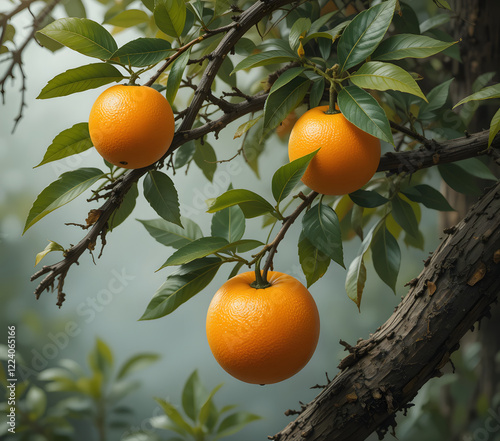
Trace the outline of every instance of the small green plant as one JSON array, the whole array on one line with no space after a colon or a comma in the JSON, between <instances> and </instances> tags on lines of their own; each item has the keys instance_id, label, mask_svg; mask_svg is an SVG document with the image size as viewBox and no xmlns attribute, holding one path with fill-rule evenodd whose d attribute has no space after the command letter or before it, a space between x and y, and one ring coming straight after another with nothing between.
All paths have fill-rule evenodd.
<instances>
[{"instance_id":1,"label":"small green plant","mask_svg":"<svg viewBox=\"0 0 500 441\"><path fill-rule=\"evenodd\" d=\"M75 430L70 421L75 420L87 420L90 432L89 436L94 440L105 441L108 437L107 433L110 427L125 429L130 425L129 419L133 409L117 404L126 396L140 386L140 381L130 378L131 374L148 366L158 360L159 356L151 353L142 353L132 356L115 370L112 351L104 341L97 339L94 347L88 356L89 374L75 361L67 359L60 359L57 366L48 368L40 372L34 381L26 380L16 383L15 396L12 402L4 365L0 369L0 382L7 401L0 403L1 414L8 415L6 411L13 407L15 414L15 433L8 432L9 425L0 425L0 435L3 439L21 441L70 441L74 439ZM22 360L19 353L17 362L22 366ZM2 362L7 357L1 356ZM0 351L3 354L8 352Z\"/></svg>"},{"instance_id":2,"label":"small green plant","mask_svg":"<svg viewBox=\"0 0 500 441\"><path fill-rule=\"evenodd\" d=\"M261 418L257 415L243 411L230 412L235 409L236 405L226 405L219 409L215 405L213 400L215 395L223 385L219 384L209 393L200 380L197 370L195 370L185 383L182 394L182 409L184 413L180 412L177 407L170 402L160 398L154 398L165 414L149 419L151 424L154 428L174 432L179 435L168 439L168 441L185 441L189 440L202 441L215 441L234 434L241 430L248 424ZM154 441L166 439L154 431L129 433L121 441Z\"/></svg>"}]
</instances>

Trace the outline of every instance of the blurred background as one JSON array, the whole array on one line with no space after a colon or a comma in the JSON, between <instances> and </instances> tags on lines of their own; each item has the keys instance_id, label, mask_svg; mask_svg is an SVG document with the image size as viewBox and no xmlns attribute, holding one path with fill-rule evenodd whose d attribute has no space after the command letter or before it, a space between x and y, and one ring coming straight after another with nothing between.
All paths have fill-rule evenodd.
<instances>
[{"instance_id":1,"label":"blurred background","mask_svg":"<svg viewBox=\"0 0 500 441\"><path fill-rule=\"evenodd\" d=\"M36 383L39 372L71 359L88 372L88 356L100 338L111 348L116 366L135 354L144 352L158 354L160 360L131 376L142 384L121 402L134 410L127 416L128 428L121 426L110 431L109 440L120 440L135 430L149 428L149 418L158 415L159 407L152 397L162 398L180 409L183 384L196 369L202 382L209 391L220 383L224 384L214 399L217 406L235 404L240 409L263 417L227 440L265 439L281 430L293 417L284 416L286 409L298 409L317 395L319 390L310 388L336 376L338 362L346 355L338 339L354 344L360 338L365 338L385 321L408 290L403 285L421 272L423 261L439 242L438 213L422 206L421 227L426 242L423 249L408 248L402 243L402 260L396 295L375 275L369 257L367 262L368 276L361 312L347 296L344 287L346 271L333 263L324 277L310 288L319 308L322 328L319 344L311 362L294 377L276 385L258 386L243 383L224 373L212 356L205 337L205 314L212 296L230 273L225 267L204 290L169 316L155 321L138 321L154 293L169 273L169 268L156 272L172 251L155 241L136 219L152 219L158 216L140 196L133 214L120 226L108 235L102 257L98 259L100 242L93 256L84 253L78 265L71 268L63 288L67 296L61 310L56 307L56 294L44 292L38 301L32 293L39 281L30 282L31 275L43 265L59 260L60 253L49 254L35 269L35 257L52 239L67 248L81 239L85 233L79 227L63 225L68 222L83 223L90 208L98 208L98 203L87 203L88 192L47 216L22 235L25 219L38 193L62 173L80 167L104 167L100 157L92 148L82 154L36 168L54 137L63 130L87 119L92 103L104 88L50 100L36 100L37 95L49 80L59 73L87 62L85 57L67 49L52 54L33 43L26 49L24 71L27 78L26 107L15 131L13 121L19 110L21 81L11 81L0 110L0 252L1 320L0 343L7 340L7 325L15 325L17 332L17 352L29 369L23 374ZM274 135L259 159L260 181L239 155L231 164L219 164L213 183L208 182L199 169L192 167L186 176L183 169L174 176L183 214L196 220L206 234L210 233L210 217L206 212L205 200L224 192L230 181L235 188L248 188L249 182L257 182L254 191L271 198L270 179L275 170L287 161L286 143ZM451 384L458 401L464 400L464 413L475 379L473 369L477 364L478 346L474 344L453 356L458 371L465 375L447 375L428 383L398 426L398 439L442 439L449 421L441 416L439 387ZM275 268L303 280L297 254L298 226L294 225L275 258ZM210 139L219 159L230 158L241 144L232 137L241 120L222 131L218 140ZM265 241L267 233L258 220L247 220L247 237ZM356 237L344 243L346 266L356 255L361 240ZM79 440L91 439L93 429L77 421ZM100 22L102 14L98 3L89 3L88 16ZM130 30L115 36L120 44L133 38ZM427 183L439 187L438 177L430 173ZM0 0L0 11L11 9L11 2ZM188 97L180 96L180 108ZM174 435L164 432L162 440ZM49 403L56 399L49 393Z\"/></svg>"}]
</instances>

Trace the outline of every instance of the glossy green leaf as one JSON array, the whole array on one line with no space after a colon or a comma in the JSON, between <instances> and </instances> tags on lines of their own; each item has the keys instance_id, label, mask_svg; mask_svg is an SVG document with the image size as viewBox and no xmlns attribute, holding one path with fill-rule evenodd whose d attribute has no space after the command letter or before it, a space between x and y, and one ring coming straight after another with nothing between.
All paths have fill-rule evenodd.
<instances>
[{"instance_id":1,"label":"glossy green leaf","mask_svg":"<svg viewBox=\"0 0 500 441\"><path fill-rule=\"evenodd\" d=\"M419 19L415 11L412 7L409 2L405 2L399 1L399 7L396 14L394 14L393 21L392 23L396 32L393 33L398 34L407 33L410 34L419 34L422 32L420 30Z\"/></svg>"},{"instance_id":2,"label":"glossy green leaf","mask_svg":"<svg viewBox=\"0 0 500 441\"><path fill-rule=\"evenodd\" d=\"M154 12L154 17L157 27L166 34L174 38L179 38L182 34L186 20L186 6L184 0L158 0L155 5Z\"/></svg>"},{"instance_id":3,"label":"glossy green leaf","mask_svg":"<svg viewBox=\"0 0 500 441\"><path fill-rule=\"evenodd\" d=\"M494 85L486 87L475 93L463 99L453 107L453 109L461 105L470 101L474 101L500 98L500 83Z\"/></svg>"},{"instance_id":4,"label":"glossy green leaf","mask_svg":"<svg viewBox=\"0 0 500 441\"><path fill-rule=\"evenodd\" d=\"M250 423L262 418L250 413L244 412L237 412L230 415L223 419L219 426L217 430L217 435L214 440L214 441L224 437L227 437L236 433L241 430Z\"/></svg>"},{"instance_id":5,"label":"glossy green leaf","mask_svg":"<svg viewBox=\"0 0 500 441\"><path fill-rule=\"evenodd\" d=\"M268 50L255 54L249 56L236 65L232 73L233 74L238 71L268 65L285 63L299 60L298 56L292 56L289 52L282 50Z\"/></svg>"},{"instance_id":6,"label":"glossy green leaf","mask_svg":"<svg viewBox=\"0 0 500 441\"><path fill-rule=\"evenodd\" d=\"M319 149L280 167L274 174L272 180L272 190L274 198L278 204L289 195L301 179L307 168L310 162L319 150Z\"/></svg>"},{"instance_id":7,"label":"glossy green leaf","mask_svg":"<svg viewBox=\"0 0 500 441\"><path fill-rule=\"evenodd\" d=\"M308 288L323 276L326 272L330 264L331 260L328 256L312 245L311 241L302 232L299 238L298 245L298 251L299 261L303 272L306 278L307 286Z\"/></svg>"},{"instance_id":8,"label":"glossy green leaf","mask_svg":"<svg viewBox=\"0 0 500 441\"><path fill-rule=\"evenodd\" d=\"M143 220L139 220L143 225L151 236L160 243L166 246L170 246L176 249L181 248L190 243L204 236L201 229L195 222L188 218L181 217L181 222L183 227L168 222L163 219Z\"/></svg>"},{"instance_id":9,"label":"glossy green leaf","mask_svg":"<svg viewBox=\"0 0 500 441\"><path fill-rule=\"evenodd\" d=\"M100 179L105 177L104 173L100 170L96 168L81 168L76 170L64 173L55 181L50 184L38 195L28 215L25 225L23 234L33 225L45 216L76 198Z\"/></svg>"},{"instance_id":10,"label":"glossy green leaf","mask_svg":"<svg viewBox=\"0 0 500 441\"><path fill-rule=\"evenodd\" d=\"M63 247L59 244L56 242L49 240L49 244L45 247L45 249L37 254L35 260L35 266L48 254L51 252L55 251L59 251L64 252L64 247Z\"/></svg>"},{"instance_id":11,"label":"glossy green leaf","mask_svg":"<svg viewBox=\"0 0 500 441\"><path fill-rule=\"evenodd\" d=\"M421 33L424 33L432 29L441 27L442 26L450 21L450 15L448 14L437 14L420 23L420 29Z\"/></svg>"},{"instance_id":12,"label":"glossy green leaf","mask_svg":"<svg viewBox=\"0 0 500 441\"><path fill-rule=\"evenodd\" d=\"M133 211L136 205L136 201L139 194L138 190L137 183L133 183L131 187L124 197L120 205L116 211L111 215L108 221L108 227L110 231L111 231L117 227L127 219Z\"/></svg>"},{"instance_id":13,"label":"glossy green leaf","mask_svg":"<svg viewBox=\"0 0 500 441\"><path fill-rule=\"evenodd\" d=\"M90 136L88 127L88 123L79 123L68 129L64 130L54 138L51 144L47 149L42 161L35 167L70 156L80 153L87 150L93 146Z\"/></svg>"},{"instance_id":14,"label":"glossy green leaf","mask_svg":"<svg viewBox=\"0 0 500 441\"><path fill-rule=\"evenodd\" d=\"M288 84L295 78L304 72L306 68L300 67L295 67L288 69L279 76L277 80L273 84L269 93L272 93Z\"/></svg>"},{"instance_id":15,"label":"glossy green leaf","mask_svg":"<svg viewBox=\"0 0 500 441\"><path fill-rule=\"evenodd\" d=\"M182 394L182 406L185 413L193 422L196 422L197 418L206 396L206 393L202 384L199 378L197 370L195 370L190 376L186 382L183 389Z\"/></svg>"},{"instance_id":16,"label":"glossy green leaf","mask_svg":"<svg viewBox=\"0 0 500 441\"><path fill-rule=\"evenodd\" d=\"M391 22L396 4L396 0L388 0L359 13L355 17L344 30L338 44L338 62L340 66L340 71L345 71L368 58L376 48L385 34Z\"/></svg>"},{"instance_id":17,"label":"glossy green leaf","mask_svg":"<svg viewBox=\"0 0 500 441\"><path fill-rule=\"evenodd\" d=\"M99 24L91 20L84 18L61 18L51 23L38 32L71 49L88 56L106 60L110 58L117 48L116 42L110 33L103 27Z\"/></svg>"},{"instance_id":18,"label":"glossy green leaf","mask_svg":"<svg viewBox=\"0 0 500 441\"><path fill-rule=\"evenodd\" d=\"M337 215L333 209L326 204L318 203L307 211L303 218L302 223L303 231L304 235L311 243L316 248L343 267L344 267L342 241L339 221Z\"/></svg>"},{"instance_id":19,"label":"glossy green leaf","mask_svg":"<svg viewBox=\"0 0 500 441\"><path fill-rule=\"evenodd\" d=\"M64 96L83 91L100 87L104 85L122 80L125 77L114 66L104 63L95 63L68 70L50 80L37 97L37 99L45 99Z\"/></svg>"},{"instance_id":20,"label":"glossy green leaf","mask_svg":"<svg viewBox=\"0 0 500 441\"><path fill-rule=\"evenodd\" d=\"M463 170L464 173L467 173L478 178L486 180L496 181L497 179L488 166L478 158L470 158L463 160L453 163Z\"/></svg>"},{"instance_id":21,"label":"glossy green leaf","mask_svg":"<svg viewBox=\"0 0 500 441\"><path fill-rule=\"evenodd\" d=\"M364 257L370 246L372 241L374 232L380 227L380 222L371 228L369 232L365 235L357 255L350 264L348 269L345 284L345 288L349 298L360 308L363 293L366 280L366 267L364 263Z\"/></svg>"},{"instance_id":22,"label":"glossy green leaf","mask_svg":"<svg viewBox=\"0 0 500 441\"><path fill-rule=\"evenodd\" d=\"M157 291L151 300L140 320L149 320L159 318L171 313L180 306L202 290L209 284L217 272L221 264L221 259L214 257L206 257L181 266L179 270L167 277L166 281Z\"/></svg>"},{"instance_id":23,"label":"glossy green leaf","mask_svg":"<svg viewBox=\"0 0 500 441\"><path fill-rule=\"evenodd\" d=\"M194 154L193 159L196 164L202 171L205 177L211 182L213 181L213 178L217 168L217 159L215 151L213 147L206 141L202 144L198 142L196 144L196 149Z\"/></svg>"},{"instance_id":24,"label":"glossy green leaf","mask_svg":"<svg viewBox=\"0 0 500 441\"><path fill-rule=\"evenodd\" d=\"M185 143L175 151L174 166L175 169L179 169L188 163L192 158L196 150L196 145L195 141L190 141Z\"/></svg>"},{"instance_id":25,"label":"glossy green leaf","mask_svg":"<svg viewBox=\"0 0 500 441\"><path fill-rule=\"evenodd\" d=\"M289 44L291 49L296 52L299 46L300 37L305 35L309 30L311 26L311 20L305 17L301 17L296 20L293 24L290 30L289 37Z\"/></svg>"},{"instance_id":26,"label":"glossy green leaf","mask_svg":"<svg viewBox=\"0 0 500 441\"><path fill-rule=\"evenodd\" d=\"M262 132L264 136L275 129L287 116L292 111L302 102L310 86L310 81L301 77L297 77L292 80L284 87L278 89L267 97L264 107L264 119Z\"/></svg>"},{"instance_id":27,"label":"glossy green leaf","mask_svg":"<svg viewBox=\"0 0 500 441\"><path fill-rule=\"evenodd\" d=\"M425 58L440 52L458 42L450 42L440 41L424 35L406 34L401 34L392 36L381 42L370 58L373 60L385 61L390 60L397 60L405 58Z\"/></svg>"},{"instance_id":28,"label":"glossy green leaf","mask_svg":"<svg viewBox=\"0 0 500 441\"><path fill-rule=\"evenodd\" d=\"M230 243L240 240L244 234L245 228L245 217L240 207L235 205L216 212L212 217L211 230L212 236L225 238Z\"/></svg>"},{"instance_id":29,"label":"glossy green leaf","mask_svg":"<svg viewBox=\"0 0 500 441\"><path fill-rule=\"evenodd\" d=\"M371 244L372 258L374 267L381 280L387 285L396 293L396 284L401 262L401 252L397 241L387 229L384 225L375 232Z\"/></svg>"},{"instance_id":30,"label":"glossy green leaf","mask_svg":"<svg viewBox=\"0 0 500 441\"><path fill-rule=\"evenodd\" d=\"M167 82L166 96L171 105L173 105L176 96L186 67L188 62L191 51L187 50L180 55L173 63L168 77Z\"/></svg>"},{"instance_id":31,"label":"glossy green leaf","mask_svg":"<svg viewBox=\"0 0 500 441\"><path fill-rule=\"evenodd\" d=\"M109 24L114 26L126 28L133 27L137 26L143 23L147 23L151 20L148 14L142 10L136 9L129 9L120 12L117 14L104 21L104 24Z\"/></svg>"},{"instance_id":32,"label":"glossy green leaf","mask_svg":"<svg viewBox=\"0 0 500 441\"><path fill-rule=\"evenodd\" d=\"M499 108L491 120L490 125L489 132L488 147L490 147L494 139L500 130L500 110Z\"/></svg>"},{"instance_id":33,"label":"glossy green leaf","mask_svg":"<svg viewBox=\"0 0 500 441\"><path fill-rule=\"evenodd\" d=\"M481 190L477 183L477 179L455 163L448 164L439 164L437 168L442 178L451 188L460 193L478 196L481 194Z\"/></svg>"},{"instance_id":34,"label":"glossy green leaf","mask_svg":"<svg viewBox=\"0 0 500 441\"><path fill-rule=\"evenodd\" d=\"M214 213L230 206L239 205L243 212L246 218L256 217L266 213L274 213L274 208L272 205L259 195L249 190L241 189L232 189L224 193L215 199L207 211L210 213Z\"/></svg>"},{"instance_id":35,"label":"glossy green leaf","mask_svg":"<svg viewBox=\"0 0 500 441\"><path fill-rule=\"evenodd\" d=\"M252 239L241 239L236 241L231 243L231 244L224 248L223 252L232 251L239 252L237 253L242 253L250 251L258 247L264 246L264 243L260 241Z\"/></svg>"},{"instance_id":36,"label":"glossy green leaf","mask_svg":"<svg viewBox=\"0 0 500 441\"><path fill-rule=\"evenodd\" d=\"M419 118L424 117L426 113L434 114L430 113L441 108L445 105L449 95L450 86L454 78L451 79L442 83L435 87L427 94L427 98L428 102L422 104L419 115Z\"/></svg>"},{"instance_id":37,"label":"glossy green leaf","mask_svg":"<svg viewBox=\"0 0 500 441\"><path fill-rule=\"evenodd\" d=\"M125 378L136 372L146 368L158 361L161 357L157 354L151 353L141 353L131 357L124 362L117 375L117 381Z\"/></svg>"},{"instance_id":38,"label":"glossy green leaf","mask_svg":"<svg viewBox=\"0 0 500 441\"><path fill-rule=\"evenodd\" d=\"M392 214L397 223L402 227L405 232L414 237L418 237L419 230L418 221L414 211L410 204L402 199L398 196L395 196L392 200Z\"/></svg>"},{"instance_id":39,"label":"glossy green leaf","mask_svg":"<svg viewBox=\"0 0 500 441\"><path fill-rule=\"evenodd\" d=\"M336 40L342 32L349 24L352 21L348 20L342 22L336 26L332 29L328 29L323 31L318 31L312 32L312 27L310 32L306 35L302 41L304 46L308 42L313 39L319 39L321 38L331 40L332 42Z\"/></svg>"},{"instance_id":40,"label":"glossy green leaf","mask_svg":"<svg viewBox=\"0 0 500 441\"><path fill-rule=\"evenodd\" d=\"M121 47L112 55L112 59L128 66L139 67L143 67L156 64L167 57L172 50L169 42L163 39L157 38L146 38L142 37L128 42Z\"/></svg>"},{"instance_id":41,"label":"glossy green leaf","mask_svg":"<svg viewBox=\"0 0 500 441\"><path fill-rule=\"evenodd\" d=\"M446 199L439 191L432 187L426 184L419 184L414 186L406 188L402 192L407 198L417 203L421 203L428 208L437 210L442 211L454 211Z\"/></svg>"},{"instance_id":42,"label":"glossy green leaf","mask_svg":"<svg viewBox=\"0 0 500 441\"><path fill-rule=\"evenodd\" d=\"M374 208L386 204L389 200L375 191L369 190L363 190L361 189L356 191L349 194L350 199L356 204L362 207L369 208Z\"/></svg>"},{"instance_id":43,"label":"glossy green leaf","mask_svg":"<svg viewBox=\"0 0 500 441\"><path fill-rule=\"evenodd\" d=\"M396 90L414 95L419 97L426 101L425 96L411 75L403 69L393 64L376 61L372 61L364 64L350 77L352 83L361 88L385 91L386 90Z\"/></svg>"},{"instance_id":44,"label":"glossy green leaf","mask_svg":"<svg viewBox=\"0 0 500 441\"><path fill-rule=\"evenodd\" d=\"M144 182L144 195L151 206L162 218L177 225L182 226L180 218L180 211L177 192L171 179L166 174L152 169L146 176Z\"/></svg>"},{"instance_id":45,"label":"glossy green leaf","mask_svg":"<svg viewBox=\"0 0 500 441\"><path fill-rule=\"evenodd\" d=\"M168 266L182 265L201 258L221 251L228 247L229 243L226 239L218 237L203 237L189 243L175 251L160 268L161 269Z\"/></svg>"},{"instance_id":46,"label":"glossy green leaf","mask_svg":"<svg viewBox=\"0 0 500 441\"><path fill-rule=\"evenodd\" d=\"M309 101L309 107L312 108L319 106L323 96L325 88L325 78L321 77L314 81L312 85L310 90Z\"/></svg>"},{"instance_id":47,"label":"glossy green leaf","mask_svg":"<svg viewBox=\"0 0 500 441\"><path fill-rule=\"evenodd\" d=\"M391 128L385 112L375 99L367 92L356 86L347 86L342 89L338 96L338 104L341 111L347 120L362 130L370 134L387 142L394 144Z\"/></svg>"}]
</instances>

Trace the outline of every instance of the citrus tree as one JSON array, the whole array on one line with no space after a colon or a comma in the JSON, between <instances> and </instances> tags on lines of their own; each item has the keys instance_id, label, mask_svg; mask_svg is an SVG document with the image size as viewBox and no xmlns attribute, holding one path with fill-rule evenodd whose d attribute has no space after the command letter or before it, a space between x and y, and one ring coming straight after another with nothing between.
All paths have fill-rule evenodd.
<instances>
[{"instance_id":1,"label":"citrus tree","mask_svg":"<svg viewBox=\"0 0 500 441\"><path fill-rule=\"evenodd\" d=\"M130 216L139 197L144 197L160 217L142 223L153 239L174 250L160 268L178 267L145 305L141 320L155 320L166 316L203 290L219 271L226 271L231 284L220 289L232 292L241 281L264 298L264 311L269 310L278 268L274 258L282 241L295 241L307 288L286 281L283 292L310 289L334 264L345 268L345 292L360 310L367 280L366 257L370 251L376 275L395 292L403 245L421 249L424 239L419 227L421 206L445 212L455 210L440 191L427 183L436 172L454 191L481 197L460 222L446 229L442 243L424 264L420 275L407 283L408 293L384 325L353 346L341 340L349 354L339 363L339 372L274 440L362 440L375 430L382 436L393 425L396 412L407 408L419 389L445 366L464 334L487 313L500 289L500 190L495 173L499 147L500 111L495 110L477 134L466 131L475 109L498 103L500 85L490 83L496 72L478 72L474 93L454 101L449 97L454 78L436 73L444 58L460 61L460 41L445 33L453 7L445 0L428 1L417 15L415 5L399 1L315 1L263 0L255 2L156 0L108 2L101 23L86 18L84 2L73 0L64 3L68 17L52 18L58 0L46 2L33 21L33 29L22 43L15 43L14 16L34 2L23 2L2 16L1 52L6 70L0 81L3 93L9 78L23 75L22 51L33 38L46 50L56 51L64 46L89 57L89 63L60 73L41 90L38 99L66 96L118 82L120 86L108 86L94 106L89 119L57 133L38 166L95 148L105 158L102 168L85 167L66 172L40 192L26 218L25 232L48 214L90 190L88 218L74 221L85 231L78 243L66 248L53 239L37 257L37 263L51 252L62 253L59 262L45 266L33 275L37 299L45 291L56 290L59 308L65 301L65 283L80 259L100 245L112 246L112 231ZM259 156L269 147L276 132L287 139L290 162L277 164L273 176L266 178L274 200L258 194L250 181L246 189L229 187L207 203L207 213L213 213L209 235L204 235L195 218L182 217L174 172L199 167L210 182L218 166L218 134L235 121L233 159L240 155L257 175ZM310 350L288 373L293 357L280 364L288 375L267 377L253 376L262 366L249 368L244 359L221 348L223 332L217 327L233 310L226 298L206 327L214 355L229 372L250 382L274 382L293 374L310 358ZM244 234L247 219L262 218L263 232L259 240ZM359 254L349 262L344 259L343 241L360 237ZM130 26L141 35L119 46L112 34ZM249 300L237 299L245 317L227 326L238 328L249 323ZM15 124L19 123L26 104L22 94ZM293 236L289 228L300 224L300 234ZM491 185L483 194L478 178ZM315 351L315 330L307 345ZM249 340L262 336L258 327ZM267 358L267 366L279 361ZM180 91L189 97L184 104Z\"/></svg>"}]
</instances>

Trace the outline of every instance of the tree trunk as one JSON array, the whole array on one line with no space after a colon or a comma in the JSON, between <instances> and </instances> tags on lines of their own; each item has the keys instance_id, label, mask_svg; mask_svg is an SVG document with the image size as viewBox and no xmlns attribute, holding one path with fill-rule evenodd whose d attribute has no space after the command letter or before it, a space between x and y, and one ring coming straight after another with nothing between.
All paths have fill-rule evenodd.
<instances>
[{"instance_id":1,"label":"tree trunk","mask_svg":"<svg viewBox=\"0 0 500 441\"><path fill-rule=\"evenodd\" d=\"M429 259L419 277L410 282L411 289L390 318L370 338L360 341L355 347L348 347L350 353L339 365L341 371L312 402L307 405L297 419L272 438L277 441L305 440L354 441L364 440L375 430L382 436L395 424L395 415L398 410L405 409L423 384L433 377L442 375L440 371L448 361L451 353L459 347L459 341L474 325L476 321L489 314L490 305L497 300L497 295L500 291L500 182L474 205L461 222L447 232L447 236Z\"/></svg>"}]
</instances>

